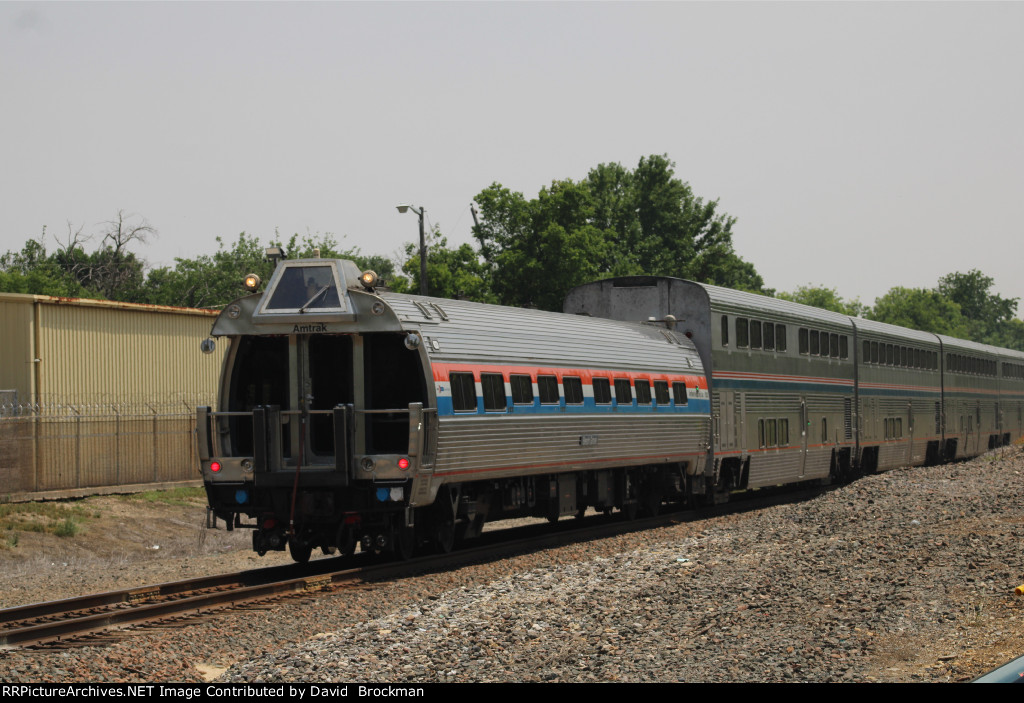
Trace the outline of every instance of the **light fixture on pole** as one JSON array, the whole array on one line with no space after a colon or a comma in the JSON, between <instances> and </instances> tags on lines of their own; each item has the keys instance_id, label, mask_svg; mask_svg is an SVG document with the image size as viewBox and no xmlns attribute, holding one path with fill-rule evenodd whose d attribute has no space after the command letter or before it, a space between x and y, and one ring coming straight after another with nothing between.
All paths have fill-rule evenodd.
<instances>
[{"instance_id":1,"label":"light fixture on pole","mask_svg":"<svg viewBox=\"0 0 1024 703\"><path fill-rule=\"evenodd\" d=\"M417 208L408 204L401 204L396 207L400 214L411 210L418 215L419 219L420 253L420 295L427 295L427 278L425 237L424 224L425 208Z\"/></svg>"}]
</instances>

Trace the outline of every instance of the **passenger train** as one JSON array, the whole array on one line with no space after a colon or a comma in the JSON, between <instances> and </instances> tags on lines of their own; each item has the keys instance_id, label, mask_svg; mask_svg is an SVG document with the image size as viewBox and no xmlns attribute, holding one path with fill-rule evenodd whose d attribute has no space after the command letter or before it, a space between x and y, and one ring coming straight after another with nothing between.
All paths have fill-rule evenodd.
<instances>
[{"instance_id":1,"label":"passenger train","mask_svg":"<svg viewBox=\"0 0 1024 703\"><path fill-rule=\"evenodd\" d=\"M296 561L306 561L313 552L392 551L405 558L426 544L448 552L459 538L477 536L486 521L521 516L560 517L584 514L585 509L655 512L664 500L722 502L733 492L802 482L840 480L854 473L968 457L1024 437L1024 354L855 318L757 295L665 277L633 277L602 280L570 290L562 314L394 293L377 286L376 275L343 260L306 259L280 262L262 294L255 293L229 304L213 324L212 336L229 338L217 408L197 409L198 453L210 508L231 527L252 527L254 551L288 550Z\"/></svg>"}]
</instances>

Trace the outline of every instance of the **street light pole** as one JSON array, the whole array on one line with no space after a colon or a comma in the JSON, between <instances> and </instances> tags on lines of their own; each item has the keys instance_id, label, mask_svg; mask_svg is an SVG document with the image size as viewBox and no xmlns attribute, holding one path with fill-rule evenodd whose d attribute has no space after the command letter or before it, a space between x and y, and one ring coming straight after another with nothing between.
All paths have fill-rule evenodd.
<instances>
[{"instance_id":1,"label":"street light pole","mask_svg":"<svg viewBox=\"0 0 1024 703\"><path fill-rule=\"evenodd\" d=\"M406 204L396 206L400 214L410 210L418 215L419 221L420 255L420 294L426 296L427 294L427 266L425 236L424 222L425 208L421 207L418 210L416 207Z\"/></svg>"}]
</instances>

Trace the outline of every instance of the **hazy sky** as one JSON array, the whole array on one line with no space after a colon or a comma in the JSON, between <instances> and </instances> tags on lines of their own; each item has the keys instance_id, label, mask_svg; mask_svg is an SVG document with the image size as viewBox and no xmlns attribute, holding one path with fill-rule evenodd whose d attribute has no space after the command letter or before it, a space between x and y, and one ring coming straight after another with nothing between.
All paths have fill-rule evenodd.
<instances>
[{"instance_id":1,"label":"hazy sky","mask_svg":"<svg viewBox=\"0 0 1024 703\"><path fill-rule=\"evenodd\" d=\"M642 155L667 154L694 191L736 218L734 246L779 291L820 283L868 303L895 285L932 287L943 274L977 268L994 277L1001 295L1024 298L1020 234L1024 199L1024 3L361 3L4 3L0 15L0 251L16 248L43 230L62 235L68 220L90 231L121 209L145 216L161 235L140 253L155 265L215 250L214 237L329 232L367 253L391 254L418 235L415 215L395 212L402 201L423 207L453 243L471 240L469 202L495 180L530 197L554 179L581 178L598 163L619 162L632 169Z\"/></svg>"}]
</instances>

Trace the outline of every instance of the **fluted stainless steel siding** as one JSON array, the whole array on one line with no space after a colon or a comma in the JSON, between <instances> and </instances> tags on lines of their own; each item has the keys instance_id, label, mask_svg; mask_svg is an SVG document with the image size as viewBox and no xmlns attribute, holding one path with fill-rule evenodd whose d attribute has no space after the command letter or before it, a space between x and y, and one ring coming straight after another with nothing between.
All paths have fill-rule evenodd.
<instances>
[{"instance_id":1,"label":"fluted stainless steel siding","mask_svg":"<svg viewBox=\"0 0 1024 703\"><path fill-rule=\"evenodd\" d=\"M458 475L467 480L516 474L543 473L609 466L625 466L677 461L699 461L704 455L700 448L707 439L709 421L707 416L613 414L597 416L564 415L524 417L504 416L450 417L441 419L438 444L437 476ZM581 446L580 437L586 435L597 436L597 446Z\"/></svg>"}]
</instances>

